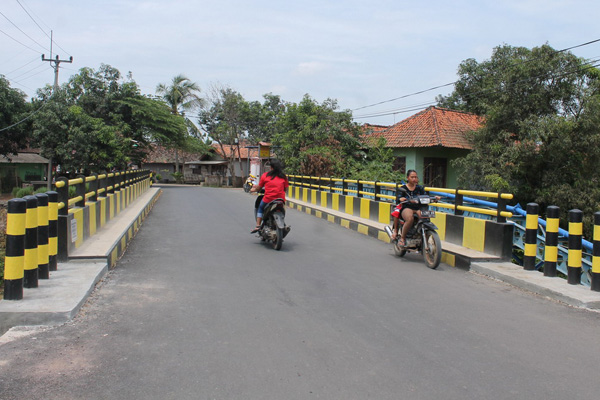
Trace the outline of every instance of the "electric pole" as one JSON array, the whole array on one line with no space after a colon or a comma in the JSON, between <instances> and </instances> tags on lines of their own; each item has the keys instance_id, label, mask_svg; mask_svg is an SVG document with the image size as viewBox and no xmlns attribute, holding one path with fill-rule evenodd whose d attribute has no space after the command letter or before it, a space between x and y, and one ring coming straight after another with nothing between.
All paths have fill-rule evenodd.
<instances>
[{"instance_id":1,"label":"electric pole","mask_svg":"<svg viewBox=\"0 0 600 400\"><path fill-rule=\"evenodd\" d=\"M51 37L50 58L45 58L45 54L42 54L42 61L49 61L54 70L54 79L53 94L58 90L58 80L60 64L61 62L72 63L74 57L70 56L69 60L61 60L58 55L53 59L52 57L53 33L51 30ZM47 182L47 186L48 190L52 190L52 158L51 156L48 163Z\"/></svg>"}]
</instances>

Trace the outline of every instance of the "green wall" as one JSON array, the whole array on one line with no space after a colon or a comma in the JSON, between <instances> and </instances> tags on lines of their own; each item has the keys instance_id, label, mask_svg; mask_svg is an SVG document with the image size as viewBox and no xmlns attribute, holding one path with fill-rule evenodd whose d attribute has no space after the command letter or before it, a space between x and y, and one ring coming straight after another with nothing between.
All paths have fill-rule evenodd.
<instances>
[{"instance_id":1,"label":"green wall","mask_svg":"<svg viewBox=\"0 0 600 400\"><path fill-rule=\"evenodd\" d=\"M421 180L423 176L424 164L424 158L446 158L448 166L446 180L448 188L456 188L458 184L457 180L459 172L456 168L452 166L452 161L458 158L466 156L469 152L469 150L438 147L432 147L428 148L394 148L394 156L406 158L406 170L415 169L417 172Z\"/></svg>"}]
</instances>

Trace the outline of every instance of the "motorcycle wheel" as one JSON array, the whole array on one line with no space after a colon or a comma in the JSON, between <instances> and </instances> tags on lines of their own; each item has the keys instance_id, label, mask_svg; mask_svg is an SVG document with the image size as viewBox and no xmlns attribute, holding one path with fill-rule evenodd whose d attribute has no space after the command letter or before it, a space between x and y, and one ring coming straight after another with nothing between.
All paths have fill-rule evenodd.
<instances>
[{"instance_id":1,"label":"motorcycle wheel","mask_svg":"<svg viewBox=\"0 0 600 400\"><path fill-rule=\"evenodd\" d=\"M278 227L276 229L276 239L272 242L274 250L280 250L282 246L284 232L282 231L284 230Z\"/></svg>"},{"instance_id":2,"label":"motorcycle wheel","mask_svg":"<svg viewBox=\"0 0 600 400\"><path fill-rule=\"evenodd\" d=\"M437 232L427 230L425 233L425 243L423 243L423 252L424 260L426 264L429 268L434 269L438 267L441 261L442 252L441 241Z\"/></svg>"},{"instance_id":3,"label":"motorcycle wheel","mask_svg":"<svg viewBox=\"0 0 600 400\"><path fill-rule=\"evenodd\" d=\"M246 193L248 193L250 190L250 185L248 183L244 183L243 188Z\"/></svg>"},{"instance_id":4,"label":"motorcycle wheel","mask_svg":"<svg viewBox=\"0 0 600 400\"><path fill-rule=\"evenodd\" d=\"M398 246L398 241L401 236L402 232L402 227L400 227L398 234L398 238L394 243L393 241L393 246L394 252L397 257L403 257L406 253L407 252L406 249L404 249Z\"/></svg>"},{"instance_id":5,"label":"motorcycle wheel","mask_svg":"<svg viewBox=\"0 0 600 400\"><path fill-rule=\"evenodd\" d=\"M401 248L398 246L398 242L396 240L393 245L395 255L399 257L403 257L406 253L407 252L406 250Z\"/></svg>"}]
</instances>

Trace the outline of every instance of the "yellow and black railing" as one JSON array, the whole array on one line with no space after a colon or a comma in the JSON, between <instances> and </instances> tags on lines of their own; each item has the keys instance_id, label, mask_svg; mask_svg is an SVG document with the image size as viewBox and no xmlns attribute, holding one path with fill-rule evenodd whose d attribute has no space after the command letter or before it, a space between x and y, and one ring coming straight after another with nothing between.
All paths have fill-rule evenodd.
<instances>
[{"instance_id":1,"label":"yellow and black railing","mask_svg":"<svg viewBox=\"0 0 600 400\"><path fill-rule=\"evenodd\" d=\"M58 178L55 183L56 190L9 200L8 205L6 251L4 279L4 300L21 300L23 296L23 288L37 288L39 279L50 279L50 271L56 271L58 261L67 261L70 252L81 245L85 239L95 234L97 230L117 215L151 186L152 172L144 170L132 170L89 176L80 176L74 179ZM70 187L74 187L75 197L69 198Z\"/></svg>"}]
</instances>

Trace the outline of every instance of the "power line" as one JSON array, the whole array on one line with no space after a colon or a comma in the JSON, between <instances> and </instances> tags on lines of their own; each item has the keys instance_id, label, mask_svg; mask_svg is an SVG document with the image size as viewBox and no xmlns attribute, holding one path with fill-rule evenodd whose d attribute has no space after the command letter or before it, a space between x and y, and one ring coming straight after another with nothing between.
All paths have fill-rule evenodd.
<instances>
[{"instance_id":1,"label":"power line","mask_svg":"<svg viewBox=\"0 0 600 400\"><path fill-rule=\"evenodd\" d=\"M369 105L360 107L352 110L350 111L356 111L362 109L371 107L394 101L405 98L424 93L434 90L456 84L456 81L453 82L441 85L427 89L412 93L394 98Z\"/></svg>"},{"instance_id":2,"label":"power line","mask_svg":"<svg viewBox=\"0 0 600 400\"><path fill-rule=\"evenodd\" d=\"M541 78L550 79L562 78L574 74L588 70L600 66L599 59L593 59L581 65L561 73L551 75L547 74L543 74L527 78L513 83L513 85L520 84ZM414 108L409 107L417 107L417 105L404 108L379 112L374 112L370 114L366 114L353 117L353 120L359 119L380 117L385 116L409 112L422 110L422 107ZM484 89L473 93L469 93L467 96L472 99L487 92L498 90L495 88L490 88L488 89ZM432 102L430 103L424 103L423 106L435 105L438 102Z\"/></svg>"},{"instance_id":3,"label":"power line","mask_svg":"<svg viewBox=\"0 0 600 400\"><path fill-rule=\"evenodd\" d=\"M19 0L16 0L19 5L44 34L52 41L50 42L55 44L62 50L67 54L70 55L70 53L63 49L59 44L55 42L51 36L41 27L33 17L27 10Z\"/></svg>"},{"instance_id":4,"label":"power line","mask_svg":"<svg viewBox=\"0 0 600 400\"><path fill-rule=\"evenodd\" d=\"M37 57L35 58L29 62L11 71L4 74L6 76L10 75L10 74L19 70L36 61L38 61L38 59Z\"/></svg>"},{"instance_id":5,"label":"power line","mask_svg":"<svg viewBox=\"0 0 600 400\"><path fill-rule=\"evenodd\" d=\"M390 102L409 97L428 92L437 89L445 87L456 84L458 80L453 82L441 85L427 89L412 93L401 96L391 99L368 105L356 108L350 111L355 111L379 105ZM600 42L600 39L597 39L556 51L554 53L559 53L563 52L577 48ZM533 61L532 59L531 59L520 62L521 64ZM541 58L542 57L536 57L534 60Z\"/></svg>"},{"instance_id":6,"label":"power line","mask_svg":"<svg viewBox=\"0 0 600 400\"><path fill-rule=\"evenodd\" d=\"M14 23L5 15L1 12L0 13L0 14L16 28L22 33L35 43L41 47L42 49L46 50L46 48L31 37L20 28Z\"/></svg>"},{"instance_id":7,"label":"power line","mask_svg":"<svg viewBox=\"0 0 600 400\"><path fill-rule=\"evenodd\" d=\"M31 46L26 45L23 43L22 43L5 32L1 30L0 29L0 33L2 33L11 39L23 46L37 53L39 53L39 51L30 47Z\"/></svg>"},{"instance_id":8,"label":"power line","mask_svg":"<svg viewBox=\"0 0 600 400\"><path fill-rule=\"evenodd\" d=\"M40 111L42 109L48 104L47 101L44 101L42 105L36 110L31 113L23 119L22 120L7 127L0 129L0 132L2 132L12 128L24 122Z\"/></svg>"}]
</instances>

